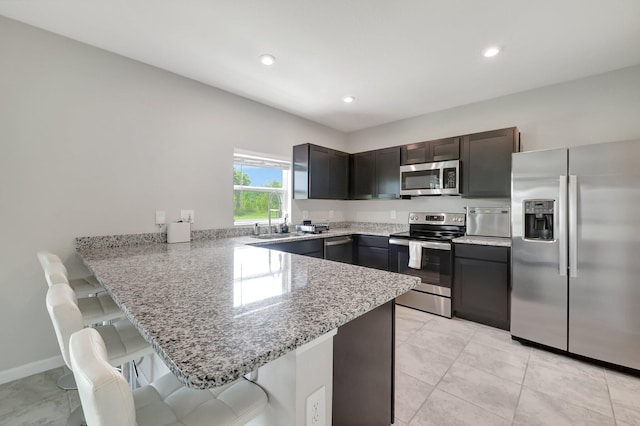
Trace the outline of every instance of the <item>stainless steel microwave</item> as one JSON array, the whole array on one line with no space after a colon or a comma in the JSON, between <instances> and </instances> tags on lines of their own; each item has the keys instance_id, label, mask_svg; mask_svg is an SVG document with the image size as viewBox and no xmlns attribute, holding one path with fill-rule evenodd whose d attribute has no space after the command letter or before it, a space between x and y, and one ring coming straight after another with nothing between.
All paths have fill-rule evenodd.
<instances>
[{"instance_id":1,"label":"stainless steel microwave","mask_svg":"<svg viewBox=\"0 0 640 426\"><path fill-rule=\"evenodd\" d=\"M451 161L435 162L400 166L400 180L401 184L400 193L402 195L460 195L460 160L453 160Z\"/></svg>"}]
</instances>

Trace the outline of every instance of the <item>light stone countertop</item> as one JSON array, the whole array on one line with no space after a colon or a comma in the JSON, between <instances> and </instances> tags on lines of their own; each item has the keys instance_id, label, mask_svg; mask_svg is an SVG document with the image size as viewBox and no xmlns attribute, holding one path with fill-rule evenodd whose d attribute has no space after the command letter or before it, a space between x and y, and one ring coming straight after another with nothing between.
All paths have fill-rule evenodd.
<instances>
[{"instance_id":1,"label":"light stone countertop","mask_svg":"<svg viewBox=\"0 0 640 426\"><path fill-rule=\"evenodd\" d=\"M248 236L195 241L176 244L153 243L124 247L77 247L80 256L128 317L183 384L196 388L216 387L234 380L412 289L420 283L419 278L287 253L247 245L356 234L389 235L386 231L346 229L279 240L260 240Z\"/></svg>"},{"instance_id":2,"label":"light stone countertop","mask_svg":"<svg viewBox=\"0 0 640 426\"><path fill-rule=\"evenodd\" d=\"M486 245L490 246L511 247L511 238L499 237L473 236L462 236L464 237L459 237L452 240L453 243L463 244L467 244Z\"/></svg>"}]
</instances>

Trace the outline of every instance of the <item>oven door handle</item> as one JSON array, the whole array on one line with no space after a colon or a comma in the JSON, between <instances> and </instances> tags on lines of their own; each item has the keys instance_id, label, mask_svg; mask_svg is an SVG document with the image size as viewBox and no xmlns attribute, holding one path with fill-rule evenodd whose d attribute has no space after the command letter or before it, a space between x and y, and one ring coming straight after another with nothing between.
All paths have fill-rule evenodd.
<instances>
[{"instance_id":1,"label":"oven door handle","mask_svg":"<svg viewBox=\"0 0 640 426\"><path fill-rule=\"evenodd\" d=\"M451 244L449 243L436 242L420 241L420 246L425 249L447 250L450 251L451 249ZM394 238L389 238L389 245L394 245L409 246L409 240Z\"/></svg>"}]
</instances>

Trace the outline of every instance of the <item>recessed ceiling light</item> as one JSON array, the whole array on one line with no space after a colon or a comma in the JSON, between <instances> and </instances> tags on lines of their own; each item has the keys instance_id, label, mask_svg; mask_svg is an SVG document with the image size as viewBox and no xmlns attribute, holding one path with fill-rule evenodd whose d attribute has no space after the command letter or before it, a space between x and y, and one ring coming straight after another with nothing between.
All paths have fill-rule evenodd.
<instances>
[{"instance_id":1,"label":"recessed ceiling light","mask_svg":"<svg viewBox=\"0 0 640 426\"><path fill-rule=\"evenodd\" d=\"M498 47L494 46L488 48L483 51L483 56L488 58L496 56L500 51L501 49Z\"/></svg>"},{"instance_id":2,"label":"recessed ceiling light","mask_svg":"<svg viewBox=\"0 0 640 426\"><path fill-rule=\"evenodd\" d=\"M346 96L341 100L346 103L352 103L355 99L355 97L350 95L351 96Z\"/></svg>"},{"instance_id":3,"label":"recessed ceiling light","mask_svg":"<svg viewBox=\"0 0 640 426\"><path fill-rule=\"evenodd\" d=\"M260 56L260 60L262 63L263 64L267 66L273 65L275 62L275 57L272 55L268 54L264 54Z\"/></svg>"}]
</instances>

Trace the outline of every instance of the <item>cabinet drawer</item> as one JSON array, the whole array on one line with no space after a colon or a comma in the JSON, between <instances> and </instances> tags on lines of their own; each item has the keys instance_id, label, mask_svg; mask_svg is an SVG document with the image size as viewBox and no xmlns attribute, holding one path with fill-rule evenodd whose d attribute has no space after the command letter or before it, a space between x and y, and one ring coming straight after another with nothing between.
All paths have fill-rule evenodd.
<instances>
[{"instance_id":1,"label":"cabinet drawer","mask_svg":"<svg viewBox=\"0 0 640 426\"><path fill-rule=\"evenodd\" d=\"M365 235L358 235L358 245L360 246L377 247L381 248L388 249L388 237L377 236Z\"/></svg>"},{"instance_id":2,"label":"cabinet drawer","mask_svg":"<svg viewBox=\"0 0 640 426\"><path fill-rule=\"evenodd\" d=\"M508 263L509 261L510 248L506 247L502 247L467 244L455 244L454 248L455 252L455 257L463 257L491 261Z\"/></svg>"}]
</instances>

